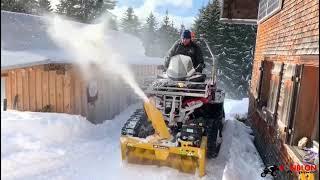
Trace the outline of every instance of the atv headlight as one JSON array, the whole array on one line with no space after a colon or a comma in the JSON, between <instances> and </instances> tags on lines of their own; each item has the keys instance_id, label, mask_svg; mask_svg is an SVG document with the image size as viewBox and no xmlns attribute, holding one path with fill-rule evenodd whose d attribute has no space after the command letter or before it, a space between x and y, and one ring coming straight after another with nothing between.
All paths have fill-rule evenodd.
<instances>
[{"instance_id":1,"label":"atv headlight","mask_svg":"<svg viewBox=\"0 0 320 180\"><path fill-rule=\"evenodd\" d=\"M185 84L180 82L176 85L179 85L177 86L181 88L185 87Z\"/></svg>"}]
</instances>

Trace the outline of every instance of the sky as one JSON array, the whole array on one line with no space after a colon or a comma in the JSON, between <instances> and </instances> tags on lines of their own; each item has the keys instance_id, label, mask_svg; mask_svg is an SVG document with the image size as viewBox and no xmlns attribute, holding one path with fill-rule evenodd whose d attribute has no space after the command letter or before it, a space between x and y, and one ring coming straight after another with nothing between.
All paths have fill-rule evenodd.
<instances>
[{"instance_id":1,"label":"sky","mask_svg":"<svg viewBox=\"0 0 320 180\"><path fill-rule=\"evenodd\" d=\"M116 0L117 2L115 9L110 11L114 14L120 19L123 15L125 11L128 7L133 7L135 13L143 23L151 11L157 18L158 22L161 22L165 14L166 10L168 10L169 15L172 21L173 20L176 27L180 27L181 24L185 24L186 28L190 28L201 7L206 5L209 0ZM50 0L53 6L57 5L60 0Z\"/></svg>"}]
</instances>

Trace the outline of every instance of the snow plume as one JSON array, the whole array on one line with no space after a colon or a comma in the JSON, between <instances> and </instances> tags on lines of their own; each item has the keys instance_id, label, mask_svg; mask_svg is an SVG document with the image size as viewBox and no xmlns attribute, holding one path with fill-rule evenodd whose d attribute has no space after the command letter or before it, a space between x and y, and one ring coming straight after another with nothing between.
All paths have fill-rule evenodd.
<instances>
[{"instance_id":1,"label":"snow plume","mask_svg":"<svg viewBox=\"0 0 320 180\"><path fill-rule=\"evenodd\" d=\"M100 71L106 76L111 75L109 74L115 75L121 78L133 89L135 93L145 101L148 99L136 82L132 73L129 68L124 62L122 58L124 54L112 46L112 42L106 40L106 33L108 30L108 25L106 19L100 23L87 25L67 20L60 16L54 15L56 16L47 16L46 18L49 24L48 29L48 33L54 42L72 56L76 60L75 63L79 65L86 79L89 80L92 75L96 75L98 73L90 68L92 64L99 68Z\"/></svg>"}]
</instances>

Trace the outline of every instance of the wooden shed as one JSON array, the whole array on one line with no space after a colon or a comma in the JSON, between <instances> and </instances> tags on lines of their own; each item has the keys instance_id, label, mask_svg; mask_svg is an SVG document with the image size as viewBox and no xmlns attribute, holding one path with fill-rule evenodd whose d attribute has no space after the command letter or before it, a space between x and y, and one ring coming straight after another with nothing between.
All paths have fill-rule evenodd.
<instances>
[{"instance_id":1,"label":"wooden shed","mask_svg":"<svg viewBox=\"0 0 320 180\"><path fill-rule=\"evenodd\" d=\"M248 15L241 9L247 7L247 11L256 12L257 31L256 44L251 83L249 94L250 103L249 106L249 119L252 127L255 133L255 142L258 149L261 154L266 165L282 164L286 165L295 164L306 164L305 157L309 152L299 147L299 141L305 136L308 140L306 148L312 148L319 149L319 0L260 0L257 6L257 0L250 0L246 1L232 1L233 3L237 2L242 5L231 8L231 12L236 12L238 7L240 14L231 16L228 18L237 17L247 19L253 17ZM279 179L292 179L289 174L284 173L278 176ZM221 9L230 10L230 0L223 0L226 6ZM318 179L319 169L317 172L309 174L310 178ZM257 7L257 11L251 8L248 8L252 6ZM305 178L304 174L300 174L300 178ZM223 12L223 16L227 16L227 12ZM317 167L319 168L319 161Z\"/></svg>"},{"instance_id":2,"label":"wooden shed","mask_svg":"<svg viewBox=\"0 0 320 180\"><path fill-rule=\"evenodd\" d=\"M112 75L109 79L105 78L97 73L93 79L87 80L82 76L83 72L74 64L44 60L46 61L29 64L21 64L17 66L9 66L1 68L1 77L5 84L5 97L7 100L7 105L8 109L24 111L53 112L74 114L78 114L86 117L91 121L95 123L99 123L107 119L111 119L129 105L138 99L127 84L118 77ZM137 81L143 83L144 76L154 76L158 73L157 65L132 65L132 69L140 73L135 73Z\"/></svg>"}]
</instances>

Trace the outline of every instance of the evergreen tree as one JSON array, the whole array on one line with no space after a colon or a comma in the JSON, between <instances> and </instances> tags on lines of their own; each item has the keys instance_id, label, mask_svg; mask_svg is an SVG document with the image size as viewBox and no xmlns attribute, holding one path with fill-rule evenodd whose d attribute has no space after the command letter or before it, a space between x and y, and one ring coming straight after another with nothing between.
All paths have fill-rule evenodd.
<instances>
[{"instance_id":1,"label":"evergreen tree","mask_svg":"<svg viewBox=\"0 0 320 180\"><path fill-rule=\"evenodd\" d=\"M38 1L34 0L1 0L1 10L11 11L14 12L18 12L32 14L37 14L39 10L39 5Z\"/></svg>"},{"instance_id":2,"label":"evergreen tree","mask_svg":"<svg viewBox=\"0 0 320 180\"><path fill-rule=\"evenodd\" d=\"M15 0L1 0L1 10L12 11L14 11L15 7L17 4Z\"/></svg>"},{"instance_id":3,"label":"evergreen tree","mask_svg":"<svg viewBox=\"0 0 320 180\"><path fill-rule=\"evenodd\" d=\"M109 0L60 0L60 4L57 7L57 13L62 14L75 20L85 23L91 23L99 17L109 9L113 9L115 5L115 1Z\"/></svg>"},{"instance_id":4,"label":"evergreen tree","mask_svg":"<svg viewBox=\"0 0 320 180\"><path fill-rule=\"evenodd\" d=\"M80 0L60 0L60 2L57 6L57 13L64 15L72 19L77 20L77 19L79 15L77 13L77 9L80 8L79 1Z\"/></svg>"},{"instance_id":5,"label":"evergreen tree","mask_svg":"<svg viewBox=\"0 0 320 180\"><path fill-rule=\"evenodd\" d=\"M170 19L168 14L168 10L166 10L166 13L164 14L166 14L163 20L163 26L168 27L169 25Z\"/></svg>"},{"instance_id":6,"label":"evergreen tree","mask_svg":"<svg viewBox=\"0 0 320 180\"><path fill-rule=\"evenodd\" d=\"M91 19L95 19L100 17L103 14L109 10L114 9L114 8L116 4L116 2L112 0L94 0L95 3L93 3L91 15Z\"/></svg>"},{"instance_id":7,"label":"evergreen tree","mask_svg":"<svg viewBox=\"0 0 320 180\"><path fill-rule=\"evenodd\" d=\"M132 34L136 36L139 36L140 28L140 24L138 18L134 13L134 11L132 7L129 7L125 13L124 16L121 21L121 25L122 29L124 32Z\"/></svg>"},{"instance_id":8,"label":"evergreen tree","mask_svg":"<svg viewBox=\"0 0 320 180\"><path fill-rule=\"evenodd\" d=\"M227 97L236 99L246 97L248 96L248 80L250 79L253 57L253 52L255 43L256 27L251 25L225 24L219 21L220 15L220 9L218 0L217 1L209 2L207 6L201 9L193 27L196 32L196 36L202 34L203 36L208 42L215 56L216 65L218 69L217 77L218 85L226 91ZM205 45L202 45L207 67L212 65L212 59L208 58L210 55L206 50Z\"/></svg>"},{"instance_id":9,"label":"evergreen tree","mask_svg":"<svg viewBox=\"0 0 320 180\"><path fill-rule=\"evenodd\" d=\"M49 0L39 0L39 4L40 12L41 13L51 12L52 10L51 4Z\"/></svg>"},{"instance_id":10,"label":"evergreen tree","mask_svg":"<svg viewBox=\"0 0 320 180\"><path fill-rule=\"evenodd\" d=\"M143 44L145 48L145 54L148 56L155 56L158 54L157 51L157 39L156 34L157 22L155 17L152 12L151 12L149 16L146 21L146 23L143 28L143 34L142 38Z\"/></svg>"},{"instance_id":11,"label":"evergreen tree","mask_svg":"<svg viewBox=\"0 0 320 180\"><path fill-rule=\"evenodd\" d=\"M159 39L158 43L159 43L160 46L159 51L159 56L162 57L166 56L168 51L179 38L179 36L180 36L178 31L174 26L173 22L171 23L170 24L170 19L168 13L168 11L166 11L166 14L164 18L161 26L158 31Z\"/></svg>"},{"instance_id":12,"label":"evergreen tree","mask_svg":"<svg viewBox=\"0 0 320 180\"><path fill-rule=\"evenodd\" d=\"M26 14L27 13L34 14L38 14L39 12L39 4L37 0L21 0L18 2L24 5L21 5L25 7Z\"/></svg>"}]
</instances>

